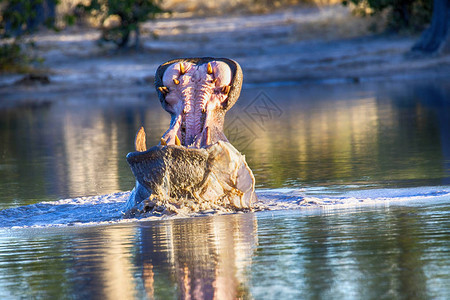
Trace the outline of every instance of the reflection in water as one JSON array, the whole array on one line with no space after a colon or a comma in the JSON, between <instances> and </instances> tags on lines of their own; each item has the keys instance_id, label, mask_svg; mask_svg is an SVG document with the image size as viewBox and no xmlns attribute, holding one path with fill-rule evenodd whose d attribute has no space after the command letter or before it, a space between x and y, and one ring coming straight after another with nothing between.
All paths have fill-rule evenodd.
<instances>
[{"instance_id":1,"label":"reflection in water","mask_svg":"<svg viewBox=\"0 0 450 300\"><path fill-rule=\"evenodd\" d=\"M192 221L182 220L169 221L158 225L151 223L140 227L139 238L139 249L136 255L136 268L143 270L136 276L142 278L143 286L147 297L161 299L173 298L190 299L234 299L245 296L248 291L245 285L244 268L250 264L252 252L256 242L256 220L254 215L236 215L234 216L203 218ZM104 274L117 274L110 267ZM117 290L109 295L117 295ZM126 255L120 256L128 261ZM127 276L122 279L126 280Z\"/></svg>"},{"instance_id":2,"label":"reflection in water","mask_svg":"<svg viewBox=\"0 0 450 300\"><path fill-rule=\"evenodd\" d=\"M442 215L428 212L430 208L386 208L379 211L343 211L308 215L291 212L283 213L275 218L264 216L258 218L258 232L259 246L252 260L250 291L254 298L325 299L432 299L449 296L450 290L444 282L449 279L448 267L442 269L443 264L448 263L448 236L445 223L448 216L448 203L437 207L434 211L446 212Z\"/></svg>"},{"instance_id":3,"label":"reflection in water","mask_svg":"<svg viewBox=\"0 0 450 300\"><path fill-rule=\"evenodd\" d=\"M82 116L67 115L64 121L63 135L64 141L64 150L66 154L64 158L67 160L68 186L70 194L79 194L86 195L96 191L96 187L101 186L107 186L114 190L119 191L118 176L118 162L116 158L118 157L118 141L117 137L118 133L117 125L112 122L111 127L107 127L105 119L101 116L93 120L84 121ZM90 123L89 127L80 131L81 124ZM113 175L105 177L104 173ZM79 174L84 174L84 177L80 177Z\"/></svg>"},{"instance_id":4,"label":"reflection in water","mask_svg":"<svg viewBox=\"0 0 450 300\"><path fill-rule=\"evenodd\" d=\"M162 287L156 285L155 277L162 277L175 279L179 298L184 299L234 299L248 296L248 290L244 274L245 267L251 264L252 251L257 242L256 235L256 220L253 214L219 217L203 218L192 221L182 220L168 222L161 226L147 226L141 228L142 246L139 259L143 269L142 274L145 289L149 298L166 298L168 290L167 282Z\"/></svg>"},{"instance_id":5,"label":"reflection in water","mask_svg":"<svg viewBox=\"0 0 450 300\"><path fill-rule=\"evenodd\" d=\"M75 286L73 293L80 296L80 298L95 299L117 299L118 294L124 299L131 299L134 294L132 255L136 242L135 233L136 229L132 227L118 227L113 230L103 230L87 231L81 234L80 238L73 240L70 246L70 251L73 258L72 264L69 268L70 272L73 272L73 283Z\"/></svg>"},{"instance_id":6,"label":"reflection in water","mask_svg":"<svg viewBox=\"0 0 450 300\"><path fill-rule=\"evenodd\" d=\"M386 207L375 209L264 212L161 221L107 226L4 230L0 232L0 298L103 299L289 299L448 299L450 292L448 223L450 209L448 202L406 207Z\"/></svg>"},{"instance_id":7,"label":"reflection in water","mask_svg":"<svg viewBox=\"0 0 450 300\"><path fill-rule=\"evenodd\" d=\"M147 103L142 101L130 106L126 102L98 103L76 99L75 103L64 102L34 107L21 107L0 112L0 204L4 207L34 203L44 200L55 200L61 198L103 194L132 189L134 180L124 156L133 149L133 142L136 129L143 124L150 128L149 143L156 144L156 135L165 130L162 125L169 122L169 116L161 115L158 109L145 110Z\"/></svg>"},{"instance_id":8,"label":"reflection in water","mask_svg":"<svg viewBox=\"0 0 450 300\"><path fill-rule=\"evenodd\" d=\"M1 237L0 248L0 284L0 299L5 297L5 288L9 291L8 295L19 297L24 295L63 298L73 294L78 299L129 299L135 298L162 299L234 299L248 296L248 288L245 270L251 263L251 258L257 242L256 230L257 226L255 214L237 214L233 215L143 223L139 225L121 225L89 228L55 229L50 228L40 232L34 230L18 232L21 240L17 240L17 233ZM12 246L15 252L10 254Z\"/></svg>"},{"instance_id":9,"label":"reflection in water","mask_svg":"<svg viewBox=\"0 0 450 300\"><path fill-rule=\"evenodd\" d=\"M234 111L235 115L230 118L231 125L236 115L241 116L249 129L243 128L236 139L239 148L239 141L254 140L251 144L245 147L245 152L249 162L255 173L257 184L264 187L297 186L307 184L352 184L359 183L403 186L408 185L441 184L449 179L450 171L445 153L450 152L447 141L450 140L449 117L450 90L444 85L414 85L414 90L407 86L397 86L393 85L364 90L354 86L322 86L321 90L304 87L284 87L272 88L268 98L283 111L279 118L264 111L264 105L259 105L258 115L247 108L258 103L247 101L238 103L241 107ZM243 92L247 99L256 93L252 90L247 90ZM238 112L251 112L246 116Z\"/></svg>"}]
</instances>

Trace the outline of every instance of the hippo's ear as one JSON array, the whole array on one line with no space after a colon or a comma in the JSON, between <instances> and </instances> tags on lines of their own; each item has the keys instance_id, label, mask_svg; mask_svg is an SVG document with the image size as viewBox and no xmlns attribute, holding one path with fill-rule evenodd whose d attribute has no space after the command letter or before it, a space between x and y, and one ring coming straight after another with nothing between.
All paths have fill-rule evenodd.
<instances>
[{"instance_id":1,"label":"hippo's ear","mask_svg":"<svg viewBox=\"0 0 450 300\"><path fill-rule=\"evenodd\" d=\"M215 60L225 62L230 68L233 74L232 79L230 85L230 89L228 93L228 97L227 98L222 105L223 109L226 111L230 109L236 102L239 98L243 81L243 75L242 70L239 64L235 61L230 59L224 58L215 59Z\"/></svg>"}]
</instances>

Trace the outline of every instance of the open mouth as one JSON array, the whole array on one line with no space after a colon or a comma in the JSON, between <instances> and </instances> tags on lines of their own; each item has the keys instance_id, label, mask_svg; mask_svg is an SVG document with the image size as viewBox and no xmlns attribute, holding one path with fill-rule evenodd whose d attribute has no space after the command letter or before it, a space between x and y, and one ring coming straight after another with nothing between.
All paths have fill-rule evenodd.
<instances>
[{"instance_id":1,"label":"open mouth","mask_svg":"<svg viewBox=\"0 0 450 300\"><path fill-rule=\"evenodd\" d=\"M155 84L160 101L164 109L171 114L171 122L169 128L162 136L159 144L147 150L144 127L140 128L136 136L135 143L136 152L127 154L127 160L136 179L136 186L127 204L128 208L135 207L146 199L157 199L179 204L182 199L191 199L198 203L231 206L237 208L249 208L256 198L254 191L254 177L243 156L229 143L223 132L224 116L239 97L242 83L242 72L240 66L234 61L224 58L192 58L172 60L162 65L156 71Z\"/></svg>"},{"instance_id":2,"label":"open mouth","mask_svg":"<svg viewBox=\"0 0 450 300\"><path fill-rule=\"evenodd\" d=\"M240 67L234 61L227 59L200 58L202 59L187 59L171 61L159 67L156 73L155 83L162 106L172 115L170 127L161 138L161 144L176 145L199 148L213 144L219 140L228 141L222 131L225 113L235 102L240 93L242 74Z\"/></svg>"},{"instance_id":3,"label":"open mouth","mask_svg":"<svg viewBox=\"0 0 450 300\"><path fill-rule=\"evenodd\" d=\"M227 142L228 140L223 132L223 126L225 114L234 104L239 96L242 83L242 72L240 66L232 60L224 58L193 58L189 59L179 59L170 61L160 66L157 70L155 78L155 84L161 104L165 110L171 114L171 121L169 129L162 135L159 146L171 145L184 146L188 148L204 148L221 140ZM145 132L142 126L136 136L135 145L136 151L143 152L147 150L145 142Z\"/></svg>"}]
</instances>

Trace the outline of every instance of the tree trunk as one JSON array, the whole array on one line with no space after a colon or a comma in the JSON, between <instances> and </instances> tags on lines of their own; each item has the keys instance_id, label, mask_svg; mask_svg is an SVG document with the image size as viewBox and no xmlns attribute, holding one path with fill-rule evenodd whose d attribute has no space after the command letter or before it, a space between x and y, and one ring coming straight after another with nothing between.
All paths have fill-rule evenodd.
<instances>
[{"instance_id":1,"label":"tree trunk","mask_svg":"<svg viewBox=\"0 0 450 300\"><path fill-rule=\"evenodd\" d=\"M446 52L450 50L450 0L434 0L433 7L433 13L431 23L429 27L425 30L417 43L410 49L414 52L420 52L426 54L430 54Z\"/></svg>"},{"instance_id":2,"label":"tree trunk","mask_svg":"<svg viewBox=\"0 0 450 300\"><path fill-rule=\"evenodd\" d=\"M137 22L135 30L135 50L139 50L140 46L140 34L139 25Z\"/></svg>"},{"instance_id":3,"label":"tree trunk","mask_svg":"<svg viewBox=\"0 0 450 300\"><path fill-rule=\"evenodd\" d=\"M32 5L32 10L34 11L34 15L30 17L27 21L27 30L31 32L38 30L39 26L44 25L48 27L53 27L55 23L56 0L45 0L41 1L35 0Z\"/></svg>"}]
</instances>

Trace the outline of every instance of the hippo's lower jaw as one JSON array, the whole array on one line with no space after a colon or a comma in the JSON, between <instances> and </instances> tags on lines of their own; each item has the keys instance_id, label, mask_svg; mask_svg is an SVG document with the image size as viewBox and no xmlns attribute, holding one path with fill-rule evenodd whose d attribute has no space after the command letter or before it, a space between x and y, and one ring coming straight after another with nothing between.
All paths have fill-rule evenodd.
<instances>
[{"instance_id":1,"label":"hippo's lower jaw","mask_svg":"<svg viewBox=\"0 0 450 300\"><path fill-rule=\"evenodd\" d=\"M133 213L141 213L161 209L158 206L169 204L176 208L187 208L193 211L210 209L219 207L226 208L241 209L250 208L256 199L254 191L255 179L243 156L228 142L220 141L212 145L199 149L173 145L165 146L155 146L144 152L132 152L127 155L127 160L136 179L136 186L128 200L126 210Z\"/></svg>"},{"instance_id":2,"label":"hippo's lower jaw","mask_svg":"<svg viewBox=\"0 0 450 300\"><path fill-rule=\"evenodd\" d=\"M174 60L161 65L156 72L155 83L162 107L172 115L170 127L163 136L159 145L146 150L144 129L140 129L136 137L135 145L136 151L127 155L127 160L136 179L136 185L127 203L126 212L144 212L165 209L157 206L187 207L194 211L222 207L238 209L249 208L256 199L254 191L255 179L243 156L229 143L223 132L224 114L236 101L239 96L242 82L242 71L237 63L229 59L195 58Z\"/></svg>"}]
</instances>

